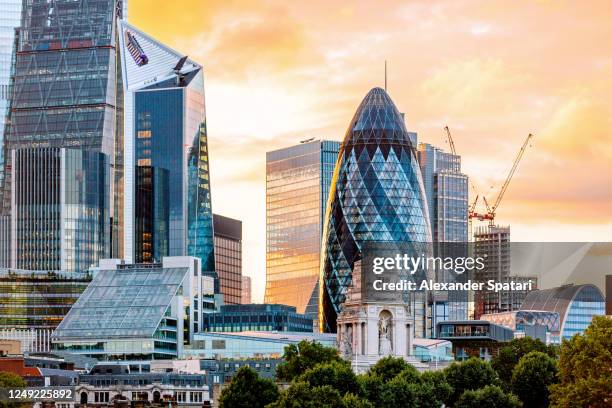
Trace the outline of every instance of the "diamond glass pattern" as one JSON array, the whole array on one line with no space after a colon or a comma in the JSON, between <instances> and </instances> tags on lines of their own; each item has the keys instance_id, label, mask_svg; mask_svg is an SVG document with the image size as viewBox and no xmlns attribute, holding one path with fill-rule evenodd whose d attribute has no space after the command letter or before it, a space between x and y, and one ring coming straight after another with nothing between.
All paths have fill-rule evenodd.
<instances>
[{"instance_id":1,"label":"diamond glass pattern","mask_svg":"<svg viewBox=\"0 0 612 408\"><path fill-rule=\"evenodd\" d=\"M364 98L351 121L339 154L330 191L323 235L321 273L320 318L321 330L335 332L336 317L341 308L347 289L351 282L354 263L360 259L363 242L427 243L431 241L427 204L424 199L424 190L419 166L415 154L415 149L406 130L402 116L387 93L382 88L374 88Z\"/></svg>"}]
</instances>

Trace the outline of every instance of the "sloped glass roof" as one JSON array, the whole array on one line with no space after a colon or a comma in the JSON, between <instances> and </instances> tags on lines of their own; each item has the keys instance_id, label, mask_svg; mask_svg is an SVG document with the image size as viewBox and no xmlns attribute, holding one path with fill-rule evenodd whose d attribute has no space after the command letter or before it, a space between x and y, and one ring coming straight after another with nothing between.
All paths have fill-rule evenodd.
<instances>
[{"instance_id":1,"label":"sloped glass roof","mask_svg":"<svg viewBox=\"0 0 612 408\"><path fill-rule=\"evenodd\" d=\"M172 299L177 293L188 272L188 268L137 268L125 270L106 270L97 272L96 276L60 324L53 334L53 338L60 341L114 338L135 338L152 337Z\"/></svg>"}]
</instances>

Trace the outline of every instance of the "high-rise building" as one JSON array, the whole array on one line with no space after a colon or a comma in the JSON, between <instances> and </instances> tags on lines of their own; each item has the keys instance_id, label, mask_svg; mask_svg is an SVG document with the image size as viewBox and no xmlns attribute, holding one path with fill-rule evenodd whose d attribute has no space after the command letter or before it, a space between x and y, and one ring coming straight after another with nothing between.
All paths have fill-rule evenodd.
<instances>
[{"instance_id":1,"label":"high-rise building","mask_svg":"<svg viewBox=\"0 0 612 408\"><path fill-rule=\"evenodd\" d=\"M295 307L291 306L275 304L245 304L243 305L223 305L218 312L203 314L202 319L202 331L207 332L227 332L258 331L313 332L313 322L311 317L306 315L297 313Z\"/></svg>"},{"instance_id":2,"label":"high-rise building","mask_svg":"<svg viewBox=\"0 0 612 408\"><path fill-rule=\"evenodd\" d=\"M296 306L298 313L304 313L312 317L315 322L318 318L318 283L320 264L320 252L324 218L331 181L341 142L325 140L310 140L297 145L266 153L266 232L267 236L266 257L266 280L265 303L275 303Z\"/></svg>"},{"instance_id":3,"label":"high-rise building","mask_svg":"<svg viewBox=\"0 0 612 408\"><path fill-rule=\"evenodd\" d=\"M54 148L19 148L11 151L11 224L11 267L19 269L77 271L85 271L99 260L110 256L109 194L109 168L106 154L93 150Z\"/></svg>"},{"instance_id":4,"label":"high-rise building","mask_svg":"<svg viewBox=\"0 0 612 408\"><path fill-rule=\"evenodd\" d=\"M220 292L223 296L224 304L233 305L241 304L242 296L242 222L231 218L222 216L217 214L213 214L214 228L215 260L215 268L219 282Z\"/></svg>"},{"instance_id":5,"label":"high-rise building","mask_svg":"<svg viewBox=\"0 0 612 408\"><path fill-rule=\"evenodd\" d=\"M486 267L475 274L476 280L483 282L490 280L501 282L510 276L511 253L510 236L510 227L494 226L483 226L476 228L474 235L474 258L478 257L486 259ZM512 310L507 304L503 304L502 290L498 292L494 291L482 290L475 293L475 303L474 318L477 319L483 314L488 314Z\"/></svg>"},{"instance_id":6,"label":"high-rise building","mask_svg":"<svg viewBox=\"0 0 612 408\"><path fill-rule=\"evenodd\" d=\"M416 149L412 144L403 119L387 92L380 88L374 88L363 99L351 121L341 148L332 181L323 231L319 325L322 331L335 332L337 315L341 310L348 289L352 282L353 269L362 256L362 248L367 242L398 243L431 243L432 239L428 211L420 168L416 158ZM423 293L419 293L419 299L412 309L412 323L416 334L423 337L425 330L425 299Z\"/></svg>"},{"instance_id":7,"label":"high-rise building","mask_svg":"<svg viewBox=\"0 0 612 408\"><path fill-rule=\"evenodd\" d=\"M461 172L461 156L451 154L429 144L419 143L417 154L423 179L424 188L429 210L429 217L431 224L433 242L468 242L468 177Z\"/></svg>"},{"instance_id":8,"label":"high-rise building","mask_svg":"<svg viewBox=\"0 0 612 408\"><path fill-rule=\"evenodd\" d=\"M65 148L104 153L111 171L120 171L120 163L115 161L118 143L122 140L121 109L122 90L120 86L120 72L117 68L116 21L125 6L121 0L31 0L23 3L22 17L18 33L11 84L12 88L10 107L3 148L7 160L11 150L25 148ZM2 213L7 214L11 211L12 165L5 159L4 170L4 184L2 190ZM122 215L114 210L120 206L121 195L112 193L116 190L114 183L110 183L110 195L113 199L108 216L112 221L112 243L116 242ZM60 225L56 223L53 235L60 236ZM41 179L40 189L53 189ZM17 236L12 235L10 240L20 240ZM19 264L19 259L10 261ZM117 174L111 174L111 181ZM111 230L105 233L110 237Z\"/></svg>"},{"instance_id":9,"label":"high-rise building","mask_svg":"<svg viewBox=\"0 0 612 408\"><path fill-rule=\"evenodd\" d=\"M252 302L252 292L251 277L244 275L242 276L241 291L241 304L251 304Z\"/></svg>"},{"instance_id":10,"label":"high-rise building","mask_svg":"<svg viewBox=\"0 0 612 408\"><path fill-rule=\"evenodd\" d=\"M2 142L3 142L6 117L10 101L11 79L11 73L13 68L15 39L15 30L20 24L21 16L22 0L5 0L0 3L0 12L3 16L0 20L0 167L1 165L0 174L4 171ZM2 180L2 176L0 176L0 181Z\"/></svg>"},{"instance_id":11,"label":"high-rise building","mask_svg":"<svg viewBox=\"0 0 612 408\"><path fill-rule=\"evenodd\" d=\"M202 274L213 275L215 270L213 233L204 93L204 80L202 66L159 42L121 19L119 23L119 36L124 98L123 189L124 205L123 244L124 256L128 262L154 260L164 256L194 256L202 259Z\"/></svg>"},{"instance_id":12,"label":"high-rise building","mask_svg":"<svg viewBox=\"0 0 612 408\"><path fill-rule=\"evenodd\" d=\"M449 256L457 258L467 256L468 250L468 177L461 172L461 157L444 151L428 143L419 143L417 149L417 156L421 170L428 208L435 254L443 258ZM435 337L435 331L438 322L448 320L464 320L468 318L468 297L466 291L437 291L430 297L430 308L428 326L428 336ZM462 278L457 276L452 271L436 270L436 282L447 282L451 279Z\"/></svg>"}]
</instances>

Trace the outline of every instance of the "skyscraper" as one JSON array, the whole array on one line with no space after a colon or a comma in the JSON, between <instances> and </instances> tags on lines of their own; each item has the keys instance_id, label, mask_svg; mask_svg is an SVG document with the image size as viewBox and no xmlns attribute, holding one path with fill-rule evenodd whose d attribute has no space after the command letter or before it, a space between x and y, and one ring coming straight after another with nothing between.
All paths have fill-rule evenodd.
<instances>
[{"instance_id":1,"label":"skyscraper","mask_svg":"<svg viewBox=\"0 0 612 408\"><path fill-rule=\"evenodd\" d=\"M241 304L248 304L252 303L252 297L251 277L249 276L244 275L242 276L241 291Z\"/></svg>"},{"instance_id":2,"label":"skyscraper","mask_svg":"<svg viewBox=\"0 0 612 408\"><path fill-rule=\"evenodd\" d=\"M121 138L121 108L117 100L121 98L120 77L117 69L115 20L124 7L121 0L33 0L25 2L16 47L15 63L12 78L11 110L5 133L3 150L7 159L13 149L30 148L56 149L65 148L103 153L109 169L117 169L115 160L116 144ZM12 165L5 159L4 170L5 180L2 191L2 209L4 214L11 212ZM114 186L110 184L110 195L115 201L110 206L109 219L113 220L114 241L120 220L114 209L119 205L120 195L112 194ZM34 190L51 190L50 178L40 178L28 187ZM30 234L47 233L40 230L43 224L33 223L28 226ZM59 236L59 223L52 234ZM111 227L104 234L110 237ZM15 236L11 236L11 240L20 240Z\"/></svg>"},{"instance_id":3,"label":"skyscraper","mask_svg":"<svg viewBox=\"0 0 612 408\"><path fill-rule=\"evenodd\" d=\"M310 140L297 145L266 153L266 225L267 241L265 302L295 306L298 312L311 316L315 322L318 317L318 283L320 263L320 250L325 210L334 167L340 146L340 142L325 140Z\"/></svg>"},{"instance_id":4,"label":"skyscraper","mask_svg":"<svg viewBox=\"0 0 612 408\"><path fill-rule=\"evenodd\" d=\"M13 60L15 41L15 30L20 24L21 16L22 0L5 0L0 3L0 12L3 16L0 20L0 166L2 166L0 173L3 173L3 152L1 147L3 142L6 116L8 113L8 108L10 101L10 91L11 73L13 66Z\"/></svg>"},{"instance_id":5,"label":"skyscraper","mask_svg":"<svg viewBox=\"0 0 612 408\"><path fill-rule=\"evenodd\" d=\"M215 270L218 276L220 289L225 304L241 304L242 292L242 222L231 218L222 216L217 214L213 214L214 228L215 258Z\"/></svg>"},{"instance_id":6,"label":"skyscraper","mask_svg":"<svg viewBox=\"0 0 612 408\"><path fill-rule=\"evenodd\" d=\"M368 242L411 243L432 243L428 210L422 178L415 151L401 115L386 91L380 88L373 88L363 99L351 121L342 144L332 180L323 233L319 322L321 330L335 333L337 315L341 309L351 282L355 262L361 259L363 245ZM424 303L419 310L413 309L416 331L420 336L424 333ZM423 316L417 318L416 314L422 312Z\"/></svg>"},{"instance_id":7,"label":"skyscraper","mask_svg":"<svg viewBox=\"0 0 612 408\"><path fill-rule=\"evenodd\" d=\"M434 250L437 256L465 257L468 253L468 177L461 172L461 157L444 151L430 144L419 143L417 149L417 155L423 179L425 194L428 204ZM430 309L428 325L428 335L434 336L434 332L438 322L446 320L464 320L468 318L468 297L466 291L435 291L430 298ZM457 275L450 271L438 270L436 274L436 282L443 282L466 278Z\"/></svg>"},{"instance_id":8,"label":"skyscraper","mask_svg":"<svg viewBox=\"0 0 612 408\"><path fill-rule=\"evenodd\" d=\"M422 175L429 211L429 217L431 224L433 242L468 242L468 177L461 172L461 156L451 154L429 144L419 142L417 154Z\"/></svg>"},{"instance_id":9,"label":"skyscraper","mask_svg":"<svg viewBox=\"0 0 612 408\"><path fill-rule=\"evenodd\" d=\"M129 262L166 256L194 256L202 259L202 273L209 276L215 270L212 213L209 175L203 74L201 66L187 57L171 49L124 21L119 22L119 35L123 86L125 91L124 108L123 190L124 202L123 246L125 259ZM147 205L140 206L141 200L147 201Z\"/></svg>"},{"instance_id":10,"label":"skyscraper","mask_svg":"<svg viewBox=\"0 0 612 408\"><path fill-rule=\"evenodd\" d=\"M83 271L88 269L99 260L110 256L109 197L109 169L106 155L96 150L52 148L23 148L11 150L12 181L11 200L11 267L21 269L44 270Z\"/></svg>"}]
</instances>

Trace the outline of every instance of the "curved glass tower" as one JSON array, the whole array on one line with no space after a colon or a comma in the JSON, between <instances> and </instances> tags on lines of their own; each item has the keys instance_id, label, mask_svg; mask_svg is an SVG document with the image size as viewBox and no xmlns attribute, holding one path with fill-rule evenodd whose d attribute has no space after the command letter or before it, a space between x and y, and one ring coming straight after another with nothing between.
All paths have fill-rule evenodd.
<instances>
[{"instance_id":1,"label":"curved glass tower","mask_svg":"<svg viewBox=\"0 0 612 408\"><path fill-rule=\"evenodd\" d=\"M321 331L335 332L337 315L345 298L347 288L351 283L354 263L361 259L363 244L367 242L412 243L431 243L431 233L420 168L402 116L385 90L375 87L363 99L350 123L338 156L330 191L324 223L322 250L319 321Z\"/></svg>"}]
</instances>

